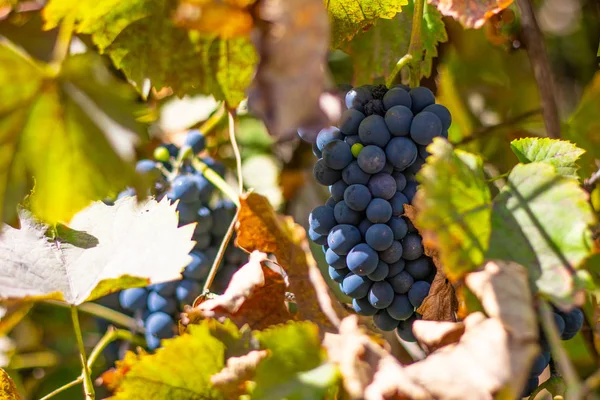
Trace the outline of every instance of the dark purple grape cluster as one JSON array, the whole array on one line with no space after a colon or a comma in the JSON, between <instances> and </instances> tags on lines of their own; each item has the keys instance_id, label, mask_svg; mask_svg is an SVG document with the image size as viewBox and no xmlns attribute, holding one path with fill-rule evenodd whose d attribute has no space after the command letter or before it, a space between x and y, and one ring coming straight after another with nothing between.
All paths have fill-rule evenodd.
<instances>
[{"instance_id":1,"label":"dark purple grape cluster","mask_svg":"<svg viewBox=\"0 0 600 400\"><path fill-rule=\"evenodd\" d=\"M555 326L559 333L561 340L570 340L581 330L584 320L584 315L581 309L575 308L568 312L562 311L554 307L553 314ZM549 364L551 360L551 348L542 330L540 328L540 346L542 351L535 360L531 369L529 378L523 391L522 397L529 397L539 385L539 377Z\"/></svg>"},{"instance_id":2,"label":"dark purple grape cluster","mask_svg":"<svg viewBox=\"0 0 600 400\"><path fill-rule=\"evenodd\" d=\"M202 293L203 285L216 256L221 242L235 214L235 206L231 201L219 199L212 184L188 162L184 161L177 173L172 172L180 151L191 151L195 154L202 152L205 146L205 138L199 131L193 130L188 132L184 145L181 149L171 144L158 147L154 153L154 160L140 160L136 167L138 173L148 175L154 182L154 188L152 193L159 201L165 196L173 202L178 201L177 208L180 226L196 222L193 239L196 243L191 253L192 260L183 272L183 279L139 288L132 288L121 291L118 298L121 310L139 319L145 329L148 348L155 349L160 346L160 340L172 337L176 330L176 322L184 305L190 304ZM231 245L224 255L224 265L221 265L212 290L217 292L224 289L233 274L247 259L245 252ZM225 174L225 166L206 156L202 161L221 175ZM136 194L129 189L119 194L118 198Z\"/></svg>"},{"instance_id":3,"label":"dark purple grape cluster","mask_svg":"<svg viewBox=\"0 0 600 400\"><path fill-rule=\"evenodd\" d=\"M409 220L403 217L404 205L412 202L417 189L416 175L428 156L426 148L436 136L447 137L451 119L449 111L443 106L435 103L434 94L424 86L411 89L402 85L391 87L367 85L351 89L345 99L347 109L343 113L337 127L328 127L320 131L300 130L299 134L302 139L313 142L313 152L319 158L314 167L314 176L318 183L329 187L331 196L324 205L314 208L309 217L309 238L323 247L331 279L339 283L342 292L351 297L354 310L361 315L372 316L376 326L383 331L397 330L400 337L413 342L412 324L419 316L415 311L427 296L436 271L431 259L425 255L421 237Z\"/></svg>"}]
</instances>

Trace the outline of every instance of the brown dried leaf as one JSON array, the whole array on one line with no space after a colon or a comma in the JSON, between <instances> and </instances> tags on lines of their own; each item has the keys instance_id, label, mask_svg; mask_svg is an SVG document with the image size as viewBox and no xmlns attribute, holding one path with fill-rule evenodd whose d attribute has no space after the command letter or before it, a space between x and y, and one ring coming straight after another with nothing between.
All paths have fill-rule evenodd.
<instances>
[{"instance_id":1,"label":"brown dried leaf","mask_svg":"<svg viewBox=\"0 0 600 400\"><path fill-rule=\"evenodd\" d=\"M490 399L501 390L505 390L515 399L520 393L527 377L529 370L538 350L537 341L537 324L527 277L523 268L512 263L488 262L482 271L467 275L467 286L478 296L490 318L485 318L483 313L472 313L464 320L465 332L457 344L445 346L422 361L405 368L406 373L417 383L427 388L436 399Z\"/></svg>"},{"instance_id":2,"label":"brown dried leaf","mask_svg":"<svg viewBox=\"0 0 600 400\"><path fill-rule=\"evenodd\" d=\"M466 278L466 284L479 299L488 316L499 319L515 339L530 340L537 338L538 330L535 315L530 307L523 307L523 304L531 304L531 297L525 268L515 262L497 262L491 261L486 264L483 270L469 274Z\"/></svg>"},{"instance_id":3,"label":"brown dried leaf","mask_svg":"<svg viewBox=\"0 0 600 400\"><path fill-rule=\"evenodd\" d=\"M452 322L443 322L416 320L413 325L413 331L419 342L430 353L444 346L458 342L465 331L465 325L461 322L456 323Z\"/></svg>"},{"instance_id":4,"label":"brown dried leaf","mask_svg":"<svg viewBox=\"0 0 600 400\"><path fill-rule=\"evenodd\" d=\"M310 250L304 229L293 222L292 218L277 215L265 197L254 193L250 193L240 198L241 206L236 227L237 235L236 244L248 251L260 251L273 254L286 273L290 291L295 294L295 300L298 306L297 318L301 320L309 320L321 326L320 333L336 331L335 327L339 322L339 317L348 314L338 302L331 302L332 295L317 267Z\"/></svg>"},{"instance_id":5,"label":"brown dried leaf","mask_svg":"<svg viewBox=\"0 0 600 400\"><path fill-rule=\"evenodd\" d=\"M430 0L427 2L436 6L444 16L450 16L457 20L464 26L468 28L479 28L490 18L512 4L513 0Z\"/></svg>"},{"instance_id":6,"label":"brown dried leaf","mask_svg":"<svg viewBox=\"0 0 600 400\"><path fill-rule=\"evenodd\" d=\"M444 275L442 271L438 269L431 286L430 292L421 305L416 311L422 315L423 320L430 321L456 321L456 314L458 310L458 302L454 288L452 284Z\"/></svg>"},{"instance_id":7,"label":"brown dried leaf","mask_svg":"<svg viewBox=\"0 0 600 400\"><path fill-rule=\"evenodd\" d=\"M267 255L255 250L250 256L248 263L243 266L234 274L228 287L222 295L206 300L187 312L188 323L193 323L204 318L214 318L222 322L228 318L238 326L247 324L254 329L259 330L294 318L285 304L285 296L286 286L282 275L261 264L267 260Z\"/></svg>"},{"instance_id":8,"label":"brown dried leaf","mask_svg":"<svg viewBox=\"0 0 600 400\"><path fill-rule=\"evenodd\" d=\"M211 383L226 394L228 398L236 398L241 395L247 393L245 386L245 382L251 379L254 375L257 367L260 362L268 356L268 350L255 350L239 357L233 357L228 359L225 367L218 373L211 376Z\"/></svg>"},{"instance_id":9,"label":"brown dried leaf","mask_svg":"<svg viewBox=\"0 0 600 400\"><path fill-rule=\"evenodd\" d=\"M321 108L320 102L325 86L325 75L329 41L329 19L323 0L260 0L255 7L255 15L260 21L252 38L260 56L260 62L248 96L249 108L264 121L271 135L290 137L296 134L297 128L301 126L324 126L328 120Z\"/></svg>"},{"instance_id":10,"label":"brown dried leaf","mask_svg":"<svg viewBox=\"0 0 600 400\"><path fill-rule=\"evenodd\" d=\"M327 334L323 343L329 355L329 360L338 364L343 380L345 391L354 399L361 399L376 400L398 396L393 398L430 399L425 390L413 384L405 375L401 366L395 358L369 338L358 326L358 318L353 314L340 322L339 334Z\"/></svg>"},{"instance_id":11,"label":"brown dried leaf","mask_svg":"<svg viewBox=\"0 0 600 400\"><path fill-rule=\"evenodd\" d=\"M226 39L241 36L249 36L254 24L248 2L241 2L243 3L229 1L225 2L212 0L180 0L173 17L175 23L179 26L198 31L204 34L216 35Z\"/></svg>"},{"instance_id":12,"label":"brown dried leaf","mask_svg":"<svg viewBox=\"0 0 600 400\"><path fill-rule=\"evenodd\" d=\"M425 236L423 240L425 255L431 257L435 266L437 271L431 286L429 294L418 309L417 312L422 315L423 320L440 321L456 321L456 314L458 310L458 301L453 284L444 275L439 252L434 243ZM422 231L417 224L417 211L416 207L409 205L404 205L404 214L415 226L420 231Z\"/></svg>"}]
</instances>

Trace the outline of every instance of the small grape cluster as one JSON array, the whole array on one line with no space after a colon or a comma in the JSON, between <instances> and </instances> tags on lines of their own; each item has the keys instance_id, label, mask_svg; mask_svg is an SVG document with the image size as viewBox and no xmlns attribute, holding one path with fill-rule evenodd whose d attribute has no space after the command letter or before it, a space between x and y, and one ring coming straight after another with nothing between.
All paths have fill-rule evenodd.
<instances>
[{"instance_id":1,"label":"small grape cluster","mask_svg":"<svg viewBox=\"0 0 600 400\"><path fill-rule=\"evenodd\" d=\"M554 308L553 314L555 327L556 327L560 336L561 340L571 340L583 326L584 315L581 309L575 308L568 312L565 312L558 309ZM523 391L522 397L529 397L539 385L539 377L549 364L551 360L550 345L544 334L540 328L540 346L542 351L535 360L531 369L529 378Z\"/></svg>"},{"instance_id":2,"label":"small grape cluster","mask_svg":"<svg viewBox=\"0 0 600 400\"><path fill-rule=\"evenodd\" d=\"M429 293L431 283L436 272L432 260L425 255L421 237L409 220L403 217L404 205L412 202L417 188L416 175L428 155L425 147L437 136L447 137L447 131L451 123L450 112L443 106L435 103L434 95L429 89L422 87L411 89L401 84L390 88L369 85L355 88L346 93L346 108L337 127L329 127L318 131L298 130L302 139L313 143L313 152L319 158L314 167L314 177L319 184L328 186L331 196L324 205L314 208L309 217L309 238L323 247L331 279L339 283L342 292L353 298L352 305L357 314L373 317L374 324L381 330L390 331L396 329L400 337L413 342L412 322L420 316L415 311Z\"/></svg>"},{"instance_id":3,"label":"small grape cluster","mask_svg":"<svg viewBox=\"0 0 600 400\"><path fill-rule=\"evenodd\" d=\"M132 288L121 291L119 295L119 304L122 309L142 321L148 348L155 349L160 346L160 340L173 337L176 326L175 322L184 305L192 303L202 292L204 283L217 254L221 242L235 214L235 206L231 201L221 200L214 202L215 188L206 178L189 163L184 161L174 174L174 168L181 151L191 151L195 154L202 152L205 147L205 138L198 130L190 130L181 149L171 144L156 148L154 154L155 160L140 160L136 167L137 172L151 177L154 182L153 195L159 200L165 196L173 202L178 201L179 226L197 222L192 238L196 243L190 254L192 260L184 269L181 280L156 284L143 288ZM224 289L231 276L245 260L245 252L230 245L224 256L224 264L219 270L215 284ZM225 172L225 166L208 157L200 159L207 165L223 176ZM136 194L129 189L119 194L120 197Z\"/></svg>"}]
</instances>

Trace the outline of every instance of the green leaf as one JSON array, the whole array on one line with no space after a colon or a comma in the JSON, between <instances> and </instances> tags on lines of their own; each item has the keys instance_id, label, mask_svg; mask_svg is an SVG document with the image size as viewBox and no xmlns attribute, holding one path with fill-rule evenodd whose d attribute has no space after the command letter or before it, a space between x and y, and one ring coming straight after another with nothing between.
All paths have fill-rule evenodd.
<instances>
[{"instance_id":1,"label":"green leaf","mask_svg":"<svg viewBox=\"0 0 600 400\"><path fill-rule=\"evenodd\" d=\"M328 0L326 3L331 22L332 42L332 47L338 48L345 42L350 40L359 32L367 28L381 18L386 19L391 19L398 13L402 11L402 7L408 5L408 0L383 0L379 1L367 0Z\"/></svg>"},{"instance_id":2,"label":"green leaf","mask_svg":"<svg viewBox=\"0 0 600 400\"><path fill-rule=\"evenodd\" d=\"M522 163L541 162L546 162L554 166L559 174L565 177L577 179L577 161L584 151L570 142L547 138L523 138L511 142L511 147L513 151Z\"/></svg>"},{"instance_id":3,"label":"green leaf","mask_svg":"<svg viewBox=\"0 0 600 400\"><path fill-rule=\"evenodd\" d=\"M113 0L51 0L44 9L45 29L55 28L64 17L71 16L75 18L77 32L91 35L92 39L101 51L109 55L117 68L121 69L140 91L145 80L149 79L155 88L171 87L177 95L197 93L213 94L220 99L225 99L230 107L235 107L245 96L244 92L251 80L257 56L249 38L238 38L227 40L202 36L175 26L169 15L177 3L173 0L135 0L124 2Z\"/></svg>"},{"instance_id":4,"label":"green leaf","mask_svg":"<svg viewBox=\"0 0 600 400\"><path fill-rule=\"evenodd\" d=\"M299 373L287 382L272 388L260 398L266 400L295 399L299 400L310 399L337 399L336 393L340 382L340 373L338 367L332 363L327 363L309 371Z\"/></svg>"},{"instance_id":5,"label":"green leaf","mask_svg":"<svg viewBox=\"0 0 600 400\"><path fill-rule=\"evenodd\" d=\"M125 84L116 81L102 63L100 57L86 54L68 58L59 76L55 78L13 48L0 44L0 170L0 213L5 221L12 221L16 215L16 206L31 189L35 178L35 192L28 200L32 211L40 218L49 222L69 221L73 214L94 201L116 193L135 181L133 164L136 143L142 127L134 118L144 109L137 103L135 93Z\"/></svg>"},{"instance_id":6,"label":"green leaf","mask_svg":"<svg viewBox=\"0 0 600 400\"><path fill-rule=\"evenodd\" d=\"M586 88L577 108L569 119L565 127L565 136L579 146L589 152L596 158L600 158L600 120L598 117L598 110L600 110L600 72L597 72L592 81Z\"/></svg>"},{"instance_id":7,"label":"green leaf","mask_svg":"<svg viewBox=\"0 0 600 400\"><path fill-rule=\"evenodd\" d=\"M311 322L291 322L285 325L281 325L262 331L254 333L262 348L270 351L269 357L261 362L258 367L255 375L256 389L254 395L258 398L273 398L294 381L302 379L300 373L317 368L323 360L323 352L321 348L318 329L317 325ZM291 396L290 399L304 398ZM307 399L316 397L303 397Z\"/></svg>"},{"instance_id":8,"label":"green leaf","mask_svg":"<svg viewBox=\"0 0 600 400\"><path fill-rule=\"evenodd\" d=\"M220 371L224 366L224 359L225 345L212 336L207 323L204 321L198 325L190 325L186 334L173 339L162 340L163 347L159 349L152 355L139 355L137 361L128 363L127 368L113 398L117 400L140 399L175 399L179 400L218 399L224 399L225 395L211 386L210 377Z\"/></svg>"},{"instance_id":9,"label":"green leaf","mask_svg":"<svg viewBox=\"0 0 600 400\"><path fill-rule=\"evenodd\" d=\"M519 164L510 173L506 186L494 201L492 219L492 231L487 258L514 261L526 267L539 292L548 296L558 303L566 304L571 302L575 284L573 270L579 267L583 260L591 254L593 245L590 225L594 223L595 217L584 191L575 180L562 177L553 166L543 162L534 162L529 164Z\"/></svg>"},{"instance_id":10,"label":"green leaf","mask_svg":"<svg viewBox=\"0 0 600 400\"><path fill-rule=\"evenodd\" d=\"M4 225L0 245L0 299L16 299L31 300L54 299L77 305L125 288L181 279L180 273L189 262L189 255L194 243L191 239L194 228L191 224L178 228L178 219L175 206L164 200L159 203L151 199L139 204L132 196L117 201L113 207L98 201L73 217L70 227L59 226L52 241L46 236L48 227L37 222L24 211L21 216L21 230Z\"/></svg>"},{"instance_id":11,"label":"green leaf","mask_svg":"<svg viewBox=\"0 0 600 400\"><path fill-rule=\"evenodd\" d=\"M359 33L349 42L343 46L343 50L351 56L354 68L354 84L359 85L373 82L377 78L388 76L400 58L407 53L410 40L413 12L413 4L411 3L392 19L382 19L376 22L375 26L363 32ZM437 43L448 41L444 23L439 12L435 7L425 4L422 28L422 36L424 52L424 56L421 66L421 75L429 78L431 71L433 58L437 56Z\"/></svg>"},{"instance_id":12,"label":"green leaf","mask_svg":"<svg viewBox=\"0 0 600 400\"><path fill-rule=\"evenodd\" d=\"M431 154L418 176L421 185L416 202L419 211L417 225L426 231L426 235L432 235L437 238L441 259L446 275L452 280L458 279L466 273L479 268L484 260L490 234L491 196L483 172L483 163L480 157L463 151L453 149L452 145L443 139L437 138L427 149Z\"/></svg>"}]
</instances>

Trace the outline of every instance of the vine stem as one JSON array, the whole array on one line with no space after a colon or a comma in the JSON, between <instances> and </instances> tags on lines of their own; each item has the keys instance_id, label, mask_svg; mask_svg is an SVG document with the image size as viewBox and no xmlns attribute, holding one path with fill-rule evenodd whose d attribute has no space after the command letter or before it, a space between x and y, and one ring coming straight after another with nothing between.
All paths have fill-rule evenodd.
<instances>
[{"instance_id":1,"label":"vine stem","mask_svg":"<svg viewBox=\"0 0 600 400\"><path fill-rule=\"evenodd\" d=\"M82 366L82 375L84 387L84 391L86 400L91 400L95 399L95 393L92 380L91 379L90 369L88 365L82 335L79 319L78 313L77 306L71 305L71 315L73 326L74 332L76 337L77 343L79 349L81 362Z\"/></svg>"},{"instance_id":2,"label":"vine stem","mask_svg":"<svg viewBox=\"0 0 600 400\"><path fill-rule=\"evenodd\" d=\"M238 208L234 217L231 222L225 235L220 245L218 252L212 265L204 285L203 292L204 295L208 293L216 275L220 264L224 256L227 247L233 235L235 229L235 225L238 219L239 213L239 208Z\"/></svg>"},{"instance_id":3,"label":"vine stem","mask_svg":"<svg viewBox=\"0 0 600 400\"><path fill-rule=\"evenodd\" d=\"M78 308L78 310L106 320L123 327L141 332L144 330L138 326L135 319L119 312L96 303L82 303ZM65 303L51 300L48 300L44 303L66 308L70 308L71 306Z\"/></svg>"},{"instance_id":4,"label":"vine stem","mask_svg":"<svg viewBox=\"0 0 600 400\"><path fill-rule=\"evenodd\" d=\"M424 8L424 0L414 0L414 6L410 41L407 54L400 58L386 81L388 87L392 86L401 70L406 66L410 66L410 87L417 87L420 82L420 72L423 53L422 44L422 24Z\"/></svg>"},{"instance_id":5,"label":"vine stem","mask_svg":"<svg viewBox=\"0 0 600 400\"><path fill-rule=\"evenodd\" d=\"M552 355L561 374L564 378L569 392L569 398L575 399L579 399L582 391L581 384L574 368L565 350L561 345L559 332L554 322L553 312L546 301L540 299L539 306L541 317L541 321L544 332L550 344Z\"/></svg>"},{"instance_id":6,"label":"vine stem","mask_svg":"<svg viewBox=\"0 0 600 400\"><path fill-rule=\"evenodd\" d=\"M53 50L52 60L49 65L52 70L55 74L59 73L62 63L66 59L71 42L75 23L74 15L68 15L62 22L60 26L54 49Z\"/></svg>"},{"instance_id":7,"label":"vine stem","mask_svg":"<svg viewBox=\"0 0 600 400\"><path fill-rule=\"evenodd\" d=\"M591 193L599 182L600 182L600 169L599 169L594 173L589 178L584 181L584 188L587 192Z\"/></svg>"},{"instance_id":8,"label":"vine stem","mask_svg":"<svg viewBox=\"0 0 600 400\"><path fill-rule=\"evenodd\" d=\"M192 164L195 169L202 172L205 178L210 182L229 198L237 207L240 207L240 204L238 196L230 185L221 178L220 175L199 159L196 157L192 157Z\"/></svg>"},{"instance_id":9,"label":"vine stem","mask_svg":"<svg viewBox=\"0 0 600 400\"><path fill-rule=\"evenodd\" d=\"M410 65L410 85L412 88L419 86L420 81L421 63L423 55L422 42L422 25L424 9L424 4L425 0L414 0L414 10L411 31L411 35L408 53L412 58Z\"/></svg>"},{"instance_id":10,"label":"vine stem","mask_svg":"<svg viewBox=\"0 0 600 400\"><path fill-rule=\"evenodd\" d=\"M110 326L103 336L93 349L87 361L88 368L91 369L94 364L104 349L112 342L116 340L125 340L133 342L137 342L137 336L130 332L125 330L118 330ZM82 374L78 378L58 388L40 399L41 400L47 400L62 392L83 382L85 380Z\"/></svg>"},{"instance_id":11,"label":"vine stem","mask_svg":"<svg viewBox=\"0 0 600 400\"><path fill-rule=\"evenodd\" d=\"M518 5L521 12L521 25L523 34L527 48L527 51L540 94L540 99L546 130L548 137L557 139L561 137L560 131L561 127L558 109L555 97L555 90L553 78L542 34L536 19L532 5L530 0L517 0Z\"/></svg>"},{"instance_id":12,"label":"vine stem","mask_svg":"<svg viewBox=\"0 0 600 400\"><path fill-rule=\"evenodd\" d=\"M238 189L240 196L243 192L243 185L242 164L240 151L237 142L235 134L235 111L231 110L228 113L228 117L229 133L230 141L232 146L236 161L236 166L238 182Z\"/></svg>"}]
</instances>

